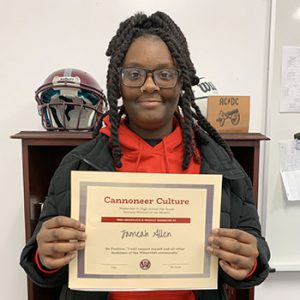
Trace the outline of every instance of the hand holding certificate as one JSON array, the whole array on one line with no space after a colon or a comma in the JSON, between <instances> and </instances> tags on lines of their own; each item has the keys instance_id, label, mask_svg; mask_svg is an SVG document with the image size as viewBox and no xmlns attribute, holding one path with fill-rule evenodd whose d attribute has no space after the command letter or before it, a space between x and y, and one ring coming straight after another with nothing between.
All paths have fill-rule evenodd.
<instances>
[{"instance_id":1,"label":"hand holding certificate","mask_svg":"<svg viewBox=\"0 0 300 300\"><path fill-rule=\"evenodd\" d=\"M206 249L208 236L213 228L219 228L220 212L221 186L222 177L218 175L121 173L107 172L87 172L73 171L72 176L72 194L71 217L85 224L87 237L85 249L78 251L78 255L75 260L70 263L69 287L75 289L112 290L170 289L198 289L203 288L212 289L217 287L217 271L218 267L217 258L207 253Z\"/></svg>"}]
</instances>

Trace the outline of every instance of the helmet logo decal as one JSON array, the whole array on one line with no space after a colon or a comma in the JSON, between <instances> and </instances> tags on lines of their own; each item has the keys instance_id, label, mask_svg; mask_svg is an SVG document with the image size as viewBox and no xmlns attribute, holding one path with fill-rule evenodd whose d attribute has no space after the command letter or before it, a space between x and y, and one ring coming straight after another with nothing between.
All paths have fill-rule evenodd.
<instances>
[{"instance_id":1,"label":"helmet logo decal","mask_svg":"<svg viewBox=\"0 0 300 300\"><path fill-rule=\"evenodd\" d=\"M55 76L52 81L53 85L62 84L70 84L79 85L81 81L79 77L78 76L74 77L70 76Z\"/></svg>"}]
</instances>

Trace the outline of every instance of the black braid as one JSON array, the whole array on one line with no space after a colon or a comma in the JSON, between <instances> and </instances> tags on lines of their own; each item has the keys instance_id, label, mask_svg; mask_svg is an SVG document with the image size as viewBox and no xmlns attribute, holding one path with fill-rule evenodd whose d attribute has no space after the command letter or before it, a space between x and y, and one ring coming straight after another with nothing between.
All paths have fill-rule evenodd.
<instances>
[{"instance_id":1,"label":"black braid","mask_svg":"<svg viewBox=\"0 0 300 300\"><path fill-rule=\"evenodd\" d=\"M199 79L196 75L196 71L192 62L190 58L190 54L186 38L185 37L178 25L166 14L162 12L157 12L151 16L150 17L157 21L160 25L161 28L167 32L172 32L174 36L174 38L177 42L177 44L182 49L180 50L184 52L184 56L186 59L186 63L188 67L188 69L191 73L191 77L192 85L196 85L199 83Z\"/></svg>"},{"instance_id":2,"label":"black braid","mask_svg":"<svg viewBox=\"0 0 300 300\"><path fill-rule=\"evenodd\" d=\"M219 134L216 130L207 120L202 114L199 108L195 102L193 97L191 100L191 104L194 109L196 112L196 118L200 127L204 129L209 135L212 139L216 141L220 146L222 146L229 155L232 159L233 158L233 154L230 147L228 145Z\"/></svg>"},{"instance_id":3,"label":"black braid","mask_svg":"<svg viewBox=\"0 0 300 300\"><path fill-rule=\"evenodd\" d=\"M108 111L103 114L102 115L96 122L95 126L93 130L92 135L93 138L97 136L99 134L99 130L102 128L103 120L109 113Z\"/></svg>"},{"instance_id":4,"label":"black braid","mask_svg":"<svg viewBox=\"0 0 300 300\"><path fill-rule=\"evenodd\" d=\"M108 113L110 117L111 129L111 137L110 142L112 150L112 154L116 167L121 167L121 159L122 153L119 141L118 132L121 117L124 113L124 107L118 107L118 99L121 97L120 92L120 69L128 49L134 40L141 36L153 35L157 36L166 43L173 58L178 68L181 72L182 92L179 102L183 117L178 118L182 127L183 137L184 155L182 165L183 169L187 169L192 157L196 158L193 139L195 136L195 141L198 147L208 142L201 133L201 127L214 140L226 150L232 158L232 153L230 149L218 133L210 124L202 114L200 110L194 101L193 86L199 83L199 79L196 75L196 71L191 59L186 39L181 30L178 26L169 16L162 12L157 12L148 17L144 13L139 13L129 18L120 24L119 28L109 44L106 55L111 57L108 69L107 78L107 97L110 108ZM97 133L102 126L98 124Z\"/></svg>"}]
</instances>

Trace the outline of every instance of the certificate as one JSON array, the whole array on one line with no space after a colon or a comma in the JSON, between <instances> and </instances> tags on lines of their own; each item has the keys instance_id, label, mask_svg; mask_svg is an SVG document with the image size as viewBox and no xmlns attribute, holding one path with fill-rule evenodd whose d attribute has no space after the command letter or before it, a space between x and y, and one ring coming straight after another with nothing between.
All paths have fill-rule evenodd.
<instances>
[{"instance_id":1,"label":"certificate","mask_svg":"<svg viewBox=\"0 0 300 300\"><path fill-rule=\"evenodd\" d=\"M69 266L69 285L70 289L109 291L136 290L211 289L217 289L218 259L206 251L208 237L212 228L218 228L220 220L221 186L222 175L182 174L162 174L80 171L72 171L71 178L71 217L85 224L87 237L85 249L78 251L77 255Z\"/></svg>"}]
</instances>

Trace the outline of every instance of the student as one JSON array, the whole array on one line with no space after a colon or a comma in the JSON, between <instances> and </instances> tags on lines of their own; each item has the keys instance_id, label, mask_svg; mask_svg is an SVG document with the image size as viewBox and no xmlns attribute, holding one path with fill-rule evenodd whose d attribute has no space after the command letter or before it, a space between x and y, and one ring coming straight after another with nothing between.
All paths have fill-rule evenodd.
<instances>
[{"instance_id":1,"label":"student","mask_svg":"<svg viewBox=\"0 0 300 300\"><path fill-rule=\"evenodd\" d=\"M110 57L107 78L107 99L110 107L107 115L104 119L105 126L96 128L97 135L94 139L77 147L64 158L51 181L48 195L45 201L38 225L33 235L22 252L21 265L34 282L45 287L62 286L61 299L84 300L102 299L117 300L125 299L194 300L227 299L224 289L224 283L236 288L247 288L261 283L268 275L269 249L261 233L259 220L252 196L251 181L234 158L230 149L216 131L203 116L194 101L192 86L198 84L199 80L195 72L185 37L179 28L169 16L161 12L156 12L148 17L140 12L122 22L116 34L111 40L106 54ZM215 173L223 175L221 218L221 228L213 231L208 241L209 245L207 251L219 258L219 280L218 289L198 292L179 290L175 291L119 292L89 292L69 290L66 286L68 264L75 256L74 252L84 248L86 238L84 225L70 218L70 170L95 170L125 172L176 173L197 174ZM118 108L118 101L121 97L123 105Z\"/></svg>"}]
</instances>

